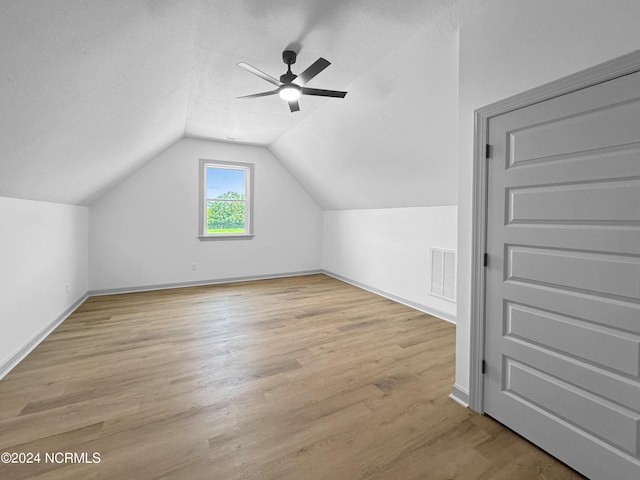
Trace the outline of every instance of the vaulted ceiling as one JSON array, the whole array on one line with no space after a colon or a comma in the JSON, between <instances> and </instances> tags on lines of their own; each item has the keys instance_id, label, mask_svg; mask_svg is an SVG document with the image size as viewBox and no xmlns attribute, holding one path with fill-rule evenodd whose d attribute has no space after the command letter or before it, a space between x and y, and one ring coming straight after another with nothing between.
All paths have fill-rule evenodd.
<instances>
[{"instance_id":1,"label":"vaulted ceiling","mask_svg":"<svg viewBox=\"0 0 640 480\"><path fill-rule=\"evenodd\" d=\"M456 203L457 123L457 28L463 13L462 0L256 0L136 0L116 2L89 0L2 0L0 32L0 196L89 205L99 195L183 136L267 146L324 208L362 208L452 204ZM308 86L349 91L344 100L305 96L300 100L301 112L292 113L278 96L236 100L238 96L272 89L271 85L235 66L239 61L248 63L276 77L286 71L280 54L286 47L300 52L292 71L298 73L322 55L333 64L310 82Z\"/></svg>"}]
</instances>

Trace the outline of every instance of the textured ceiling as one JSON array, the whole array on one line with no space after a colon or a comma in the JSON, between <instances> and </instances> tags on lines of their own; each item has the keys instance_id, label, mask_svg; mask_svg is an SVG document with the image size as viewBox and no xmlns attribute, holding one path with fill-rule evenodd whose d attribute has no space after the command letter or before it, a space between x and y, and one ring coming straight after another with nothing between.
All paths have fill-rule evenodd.
<instances>
[{"instance_id":1,"label":"textured ceiling","mask_svg":"<svg viewBox=\"0 0 640 480\"><path fill-rule=\"evenodd\" d=\"M209 0L160 1L137 0L113 2L69 0L2 0L0 35L0 195L76 204L89 204L106 189L183 136L268 145L324 208L357 208L455 203L455 145L450 145L451 158L430 158L430 142L454 141L457 83L457 30L461 2L454 0ZM333 64L309 83L311 87L350 91L344 100L303 96L300 111L293 115L277 96L255 99L238 99L234 97L272 89L270 84L235 66L244 61L276 77L285 72L280 53L287 47L300 52L293 73L299 73L322 55ZM434 188L421 188L415 179L429 174ZM447 112L436 121L432 113L443 109Z\"/></svg>"}]
</instances>

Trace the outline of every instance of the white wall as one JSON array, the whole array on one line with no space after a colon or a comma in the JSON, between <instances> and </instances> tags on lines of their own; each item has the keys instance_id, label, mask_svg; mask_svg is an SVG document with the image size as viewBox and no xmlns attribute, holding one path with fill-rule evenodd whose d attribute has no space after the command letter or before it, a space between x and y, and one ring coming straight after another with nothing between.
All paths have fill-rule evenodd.
<instances>
[{"instance_id":1,"label":"white wall","mask_svg":"<svg viewBox=\"0 0 640 480\"><path fill-rule=\"evenodd\" d=\"M88 285L88 208L82 207L0 197L0 376L6 372L7 364L33 339L45 330L87 293Z\"/></svg>"},{"instance_id":2,"label":"white wall","mask_svg":"<svg viewBox=\"0 0 640 480\"><path fill-rule=\"evenodd\" d=\"M457 234L457 207L453 206L333 211L324 211L323 252L323 269L358 284L398 297L412 305L450 320L455 320L456 304L428 294L430 274L429 249L435 247L455 250Z\"/></svg>"},{"instance_id":3,"label":"white wall","mask_svg":"<svg viewBox=\"0 0 640 480\"><path fill-rule=\"evenodd\" d=\"M456 385L468 389L469 381L469 364L470 272L471 245L473 138L473 113L475 109L640 48L640 30L637 25L640 14L640 2L633 0L604 1L600 0L536 0L488 0L479 5L480 14L469 17L460 30L460 66L459 130L460 148L458 202L458 313L456 359Z\"/></svg>"},{"instance_id":4,"label":"white wall","mask_svg":"<svg viewBox=\"0 0 640 480\"><path fill-rule=\"evenodd\" d=\"M194 139L182 139L96 201L90 208L90 287L92 291L119 289L279 274L320 269L322 214L320 208L266 148ZM198 239L199 158L254 163L254 238L250 240L228 240L202 241ZM197 264L197 270L191 270L192 263Z\"/></svg>"}]
</instances>

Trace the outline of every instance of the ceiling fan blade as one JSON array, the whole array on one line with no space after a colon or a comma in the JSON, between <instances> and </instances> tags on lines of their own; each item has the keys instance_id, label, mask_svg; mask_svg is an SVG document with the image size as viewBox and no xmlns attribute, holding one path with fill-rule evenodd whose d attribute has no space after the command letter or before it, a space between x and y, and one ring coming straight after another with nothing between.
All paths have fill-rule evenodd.
<instances>
[{"instance_id":1,"label":"ceiling fan blade","mask_svg":"<svg viewBox=\"0 0 640 480\"><path fill-rule=\"evenodd\" d=\"M301 87L301 93L307 95L311 95L331 97L344 98L348 92L342 91L328 90L311 88Z\"/></svg>"},{"instance_id":2,"label":"ceiling fan blade","mask_svg":"<svg viewBox=\"0 0 640 480\"><path fill-rule=\"evenodd\" d=\"M236 97L237 98L254 98L267 96L276 94L280 91L277 88L276 90L265 92Z\"/></svg>"},{"instance_id":3,"label":"ceiling fan blade","mask_svg":"<svg viewBox=\"0 0 640 480\"><path fill-rule=\"evenodd\" d=\"M304 86L306 83L317 75L331 64L329 61L321 57L320 58L299 75L291 82L299 86Z\"/></svg>"},{"instance_id":4,"label":"ceiling fan blade","mask_svg":"<svg viewBox=\"0 0 640 480\"><path fill-rule=\"evenodd\" d=\"M297 100L293 100L288 102L289 103L290 111L293 112L300 111L300 109L299 104Z\"/></svg>"},{"instance_id":5,"label":"ceiling fan blade","mask_svg":"<svg viewBox=\"0 0 640 480\"><path fill-rule=\"evenodd\" d=\"M251 73L277 86L281 86L282 82L260 70L244 62L241 62L236 65L242 68Z\"/></svg>"}]
</instances>

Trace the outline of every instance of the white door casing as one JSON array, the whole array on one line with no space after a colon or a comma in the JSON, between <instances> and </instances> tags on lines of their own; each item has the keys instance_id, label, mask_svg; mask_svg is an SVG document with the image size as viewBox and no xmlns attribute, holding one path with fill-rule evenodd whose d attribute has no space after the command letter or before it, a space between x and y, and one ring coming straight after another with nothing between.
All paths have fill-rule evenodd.
<instances>
[{"instance_id":1,"label":"white door casing","mask_svg":"<svg viewBox=\"0 0 640 480\"><path fill-rule=\"evenodd\" d=\"M487 268L474 274L483 277L474 285L471 407L489 414L591 478L640 479L640 73L629 74L635 64L640 70L640 55L634 54L609 63L607 73L600 67L572 79L584 82L577 87L562 79L555 95L531 92L527 96L539 100L513 108L514 100L476 114L492 147L491 158L476 171L476 181L487 182L476 191L475 222L475 260L486 249L490 259ZM479 366L484 351L487 369L483 382Z\"/></svg>"}]
</instances>

